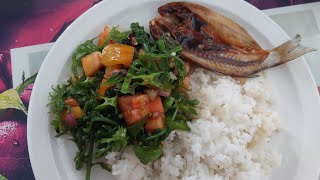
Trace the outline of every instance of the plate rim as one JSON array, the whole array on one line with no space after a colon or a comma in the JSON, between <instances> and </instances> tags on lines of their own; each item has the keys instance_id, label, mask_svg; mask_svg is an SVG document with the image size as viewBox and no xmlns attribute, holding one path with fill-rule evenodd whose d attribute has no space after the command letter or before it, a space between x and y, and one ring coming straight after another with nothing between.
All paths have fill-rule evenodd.
<instances>
[{"instance_id":1,"label":"plate rim","mask_svg":"<svg viewBox=\"0 0 320 180\"><path fill-rule=\"evenodd\" d=\"M39 155L34 153L35 144L38 144L32 138L34 135L33 131L34 125L33 115L38 113L33 107L36 106L36 100L37 92L42 91L40 86L43 79L41 75L45 73L46 68L50 62L49 60L54 56L54 54L64 40L66 39L67 35L71 33L72 27L76 27L80 23L87 17L93 14L95 10L111 2L111 0L105 0L95 5L85 12L80 16L68 27L66 29L60 36L54 44L47 55L39 70L38 75L34 84L33 92L31 95L28 115L27 124L27 133L28 147L31 165L33 170L34 175L36 179L40 179L44 177L54 177L62 179L57 171L56 164L53 162L51 162L55 168L55 173L51 171L50 175L46 173L42 173L41 169L46 168L41 166L41 163L37 162L36 160ZM278 33L283 35L283 40L287 40L290 38L279 25L275 23L272 19L261 11L256 8L252 5L244 1L236 1L243 6L247 6L252 11L259 13L259 18L263 19L266 23L273 26L272 28L278 31ZM302 68L306 74L306 76L311 83L309 82L308 86L309 92L314 92L307 95L312 99L316 98L318 103L314 103L319 109L320 105L320 96L314 96L318 94L315 82L310 70L302 56ZM210 0L200 0L201 2L212 3ZM229 0L225 0L226 3L235 3L235 1ZM142 2L152 2L147 0L139 0ZM52 156L52 149L50 149L50 155ZM164 4L169 1L163 1ZM48 133L46 137L50 138ZM49 158L53 161L53 157ZM158 0L151 0L156 1Z\"/></svg>"}]
</instances>

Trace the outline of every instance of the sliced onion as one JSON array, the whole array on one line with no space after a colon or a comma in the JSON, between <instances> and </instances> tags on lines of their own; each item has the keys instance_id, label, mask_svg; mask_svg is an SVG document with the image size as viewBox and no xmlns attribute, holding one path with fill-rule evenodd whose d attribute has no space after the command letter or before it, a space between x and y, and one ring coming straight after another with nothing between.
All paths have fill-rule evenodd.
<instances>
[{"instance_id":1,"label":"sliced onion","mask_svg":"<svg viewBox=\"0 0 320 180\"><path fill-rule=\"evenodd\" d=\"M131 41L131 44L135 46L139 44L138 43L136 39L136 37L132 36L134 37L130 37Z\"/></svg>"},{"instance_id":2,"label":"sliced onion","mask_svg":"<svg viewBox=\"0 0 320 180\"><path fill-rule=\"evenodd\" d=\"M161 90L159 90L158 94L159 96L168 97L171 95L171 90L167 91Z\"/></svg>"},{"instance_id":3,"label":"sliced onion","mask_svg":"<svg viewBox=\"0 0 320 180\"><path fill-rule=\"evenodd\" d=\"M67 113L66 114L64 117L65 122L70 126L75 127L77 126L77 122L75 117L74 116L71 112Z\"/></svg>"},{"instance_id":4,"label":"sliced onion","mask_svg":"<svg viewBox=\"0 0 320 180\"><path fill-rule=\"evenodd\" d=\"M171 72L170 71L169 75L172 80L177 80L178 79L176 75Z\"/></svg>"},{"instance_id":5,"label":"sliced onion","mask_svg":"<svg viewBox=\"0 0 320 180\"><path fill-rule=\"evenodd\" d=\"M127 74L127 70L123 69L115 69L111 71L111 76L115 74L120 72L121 74L126 75Z\"/></svg>"},{"instance_id":6,"label":"sliced onion","mask_svg":"<svg viewBox=\"0 0 320 180\"><path fill-rule=\"evenodd\" d=\"M150 98L152 101L155 100L158 94L158 90L152 89L146 89L145 92Z\"/></svg>"},{"instance_id":7,"label":"sliced onion","mask_svg":"<svg viewBox=\"0 0 320 180\"><path fill-rule=\"evenodd\" d=\"M121 71L120 71L124 76L127 75L127 70L125 69L121 69Z\"/></svg>"}]
</instances>

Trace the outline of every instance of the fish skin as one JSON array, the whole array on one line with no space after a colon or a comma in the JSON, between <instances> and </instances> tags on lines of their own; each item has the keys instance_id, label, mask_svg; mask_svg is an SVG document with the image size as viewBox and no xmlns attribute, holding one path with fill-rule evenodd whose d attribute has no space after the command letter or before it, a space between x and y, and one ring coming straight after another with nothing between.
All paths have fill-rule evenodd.
<instances>
[{"instance_id":1,"label":"fish skin","mask_svg":"<svg viewBox=\"0 0 320 180\"><path fill-rule=\"evenodd\" d=\"M174 2L163 5L157 9L161 17L153 19L149 24L151 35L156 39L160 38L163 34L168 33L184 48L181 54L182 59L188 60L206 69L228 75L243 77L248 77L265 69L282 64L297 58L304 54L316 50L312 48L307 48L300 46L301 36L298 35L293 39L271 50L263 50L255 40L249 35L245 29L230 19L223 16L212 10L197 4L186 2Z\"/></svg>"}]
</instances>

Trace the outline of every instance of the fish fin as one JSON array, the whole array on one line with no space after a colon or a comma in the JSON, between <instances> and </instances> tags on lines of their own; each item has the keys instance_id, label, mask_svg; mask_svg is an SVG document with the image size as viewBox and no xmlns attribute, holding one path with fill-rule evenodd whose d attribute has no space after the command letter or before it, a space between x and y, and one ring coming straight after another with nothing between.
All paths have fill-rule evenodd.
<instances>
[{"instance_id":1,"label":"fish fin","mask_svg":"<svg viewBox=\"0 0 320 180\"><path fill-rule=\"evenodd\" d=\"M250 75L244 77L250 79L252 78L256 78L262 76L259 74L254 74Z\"/></svg>"},{"instance_id":2,"label":"fish fin","mask_svg":"<svg viewBox=\"0 0 320 180\"><path fill-rule=\"evenodd\" d=\"M256 78L261 76L262 75L258 73L260 72L257 72L249 75L243 76L232 76L230 77L237 78L248 78L246 79ZM224 73L223 75L225 75Z\"/></svg>"},{"instance_id":3,"label":"fish fin","mask_svg":"<svg viewBox=\"0 0 320 180\"><path fill-rule=\"evenodd\" d=\"M276 48L271 51L278 52L275 54L278 54L280 59L279 64L282 64L288 62L297 58L307 53L318 50L313 48L304 47L300 45L301 41L301 37L298 33L293 39L288 41Z\"/></svg>"}]
</instances>

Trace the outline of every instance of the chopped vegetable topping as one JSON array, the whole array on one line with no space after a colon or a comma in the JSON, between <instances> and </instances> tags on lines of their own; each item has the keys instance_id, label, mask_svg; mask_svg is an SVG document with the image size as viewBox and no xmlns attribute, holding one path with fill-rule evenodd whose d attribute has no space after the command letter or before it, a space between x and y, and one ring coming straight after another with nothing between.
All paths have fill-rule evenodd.
<instances>
[{"instance_id":1,"label":"chopped vegetable topping","mask_svg":"<svg viewBox=\"0 0 320 180\"><path fill-rule=\"evenodd\" d=\"M131 23L131 31L121 32L114 28L105 27L99 38L98 46L94 43L94 39L86 41L75 50L72 57L72 70L73 74L67 84L56 86L50 94L51 100L50 104L53 117L51 124L57 133L57 137L66 134L70 134L78 149L74 159L76 169L81 169L85 163L87 170L86 180L90 178L92 164L98 164L109 171L112 165L104 162L99 162L99 158L104 156L111 152L119 152L129 145L133 148L141 163L146 164L161 157L163 150L163 142L172 131L176 129L188 131L187 121L191 121L196 114L195 106L199 104L197 100L191 100L188 95L188 77L189 65L183 62L179 57L182 48L175 43L169 36L165 36L156 41L150 39L150 35L137 23Z\"/></svg>"},{"instance_id":2,"label":"chopped vegetable topping","mask_svg":"<svg viewBox=\"0 0 320 180\"><path fill-rule=\"evenodd\" d=\"M108 66L118 65L121 64L125 66L125 67L129 67L132 62L134 54L135 49L131 46L123 44L109 44L103 49L102 54L102 61L101 61L103 65Z\"/></svg>"},{"instance_id":3,"label":"chopped vegetable topping","mask_svg":"<svg viewBox=\"0 0 320 180\"><path fill-rule=\"evenodd\" d=\"M100 52L94 52L86 56L81 59L83 68L86 76L90 77L94 75L94 73L100 69L104 65L101 62L101 60L102 56Z\"/></svg>"}]
</instances>

